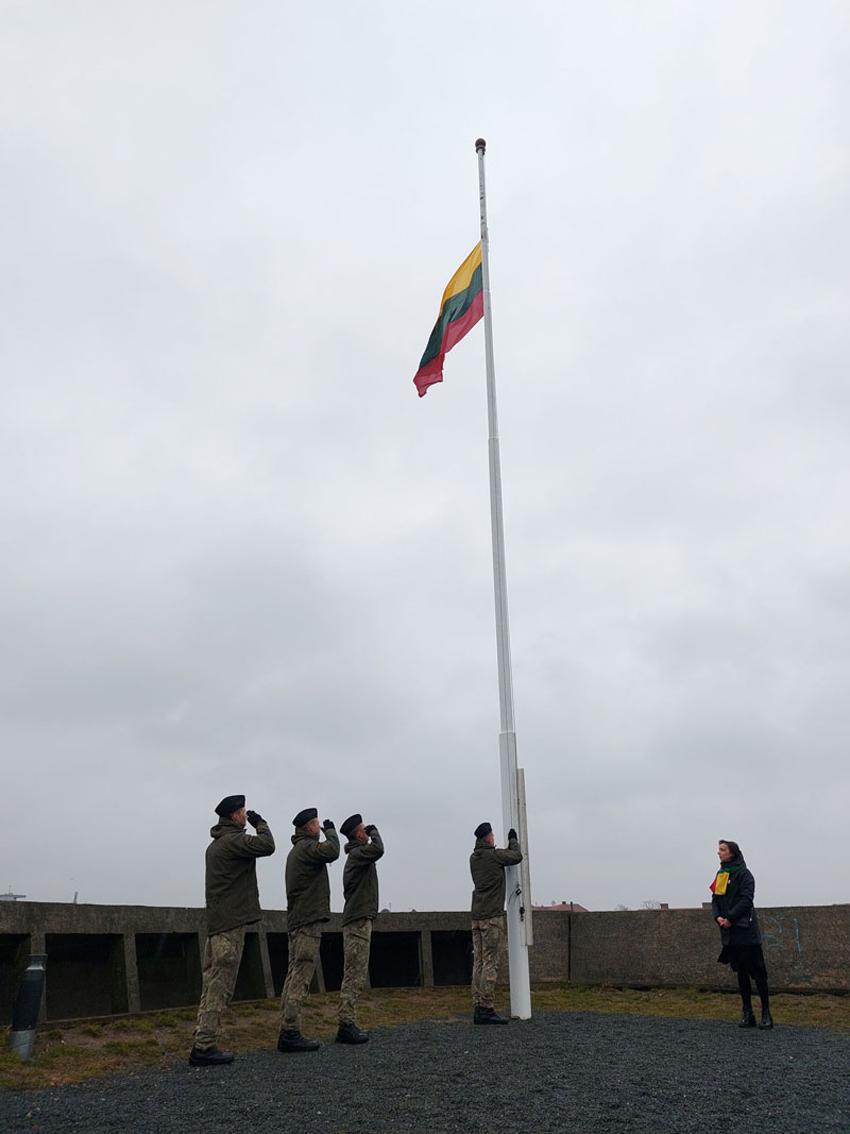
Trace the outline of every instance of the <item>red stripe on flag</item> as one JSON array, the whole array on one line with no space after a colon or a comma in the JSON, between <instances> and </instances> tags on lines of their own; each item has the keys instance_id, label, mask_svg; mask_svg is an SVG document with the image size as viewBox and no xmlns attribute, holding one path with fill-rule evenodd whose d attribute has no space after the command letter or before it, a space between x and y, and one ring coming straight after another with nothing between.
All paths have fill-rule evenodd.
<instances>
[{"instance_id":1,"label":"red stripe on flag","mask_svg":"<svg viewBox=\"0 0 850 1134\"><path fill-rule=\"evenodd\" d=\"M446 328L442 346L442 353L446 353L464 337L483 315L483 292L479 292L466 312Z\"/></svg>"},{"instance_id":2,"label":"red stripe on flag","mask_svg":"<svg viewBox=\"0 0 850 1134\"><path fill-rule=\"evenodd\" d=\"M420 397L424 396L428 388L432 385L443 381L443 372L444 354L440 353L433 359L418 371L414 378L414 382L416 386Z\"/></svg>"},{"instance_id":3,"label":"red stripe on flag","mask_svg":"<svg viewBox=\"0 0 850 1134\"><path fill-rule=\"evenodd\" d=\"M443 366L446 353L456 345L483 316L483 292L479 292L474 298L469 308L459 318L448 325L445 330L440 353L416 373L414 381L420 397L424 396L429 386L443 381Z\"/></svg>"}]
</instances>

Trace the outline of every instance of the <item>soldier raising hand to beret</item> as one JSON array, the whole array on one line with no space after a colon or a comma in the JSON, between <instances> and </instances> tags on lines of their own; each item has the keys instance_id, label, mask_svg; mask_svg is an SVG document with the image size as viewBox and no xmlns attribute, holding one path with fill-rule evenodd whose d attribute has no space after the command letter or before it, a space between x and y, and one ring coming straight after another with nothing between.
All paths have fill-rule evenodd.
<instances>
[{"instance_id":1,"label":"soldier raising hand to beret","mask_svg":"<svg viewBox=\"0 0 850 1134\"><path fill-rule=\"evenodd\" d=\"M194 1042L188 1061L194 1066L208 1066L232 1063L234 1055L219 1050L216 1044L223 1009L230 1000L234 990L243 946L245 926L260 920L261 916L256 875L256 859L274 854L275 844L269 825L257 812L245 809L245 795L224 797L215 809L220 821L210 830L212 841L206 852L206 886L207 932L203 966L203 985ZM246 821L256 829L256 835L245 834Z\"/></svg>"},{"instance_id":2,"label":"soldier raising hand to beret","mask_svg":"<svg viewBox=\"0 0 850 1134\"><path fill-rule=\"evenodd\" d=\"M345 846L346 861L343 878L345 904L343 914L344 974L340 994L337 1043L360 1044L368 1041L368 1033L358 1028L355 1019L356 1002L367 978L371 941L372 923L378 912L378 883L376 863L384 854L383 841L375 824L364 825L361 814L355 813L346 819L341 826L341 833L349 839Z\"/></svg>"},{"instance_id":3,"label":"soldier raising hand to beret","mask_svg":"<svg viewBox=\"0 0 850 1134\"><path fill-rule=\"evenodd\" d=\"M280 1028L277 1049L281 1052L310 1051L320 1048L319 1041L305 1038L300 1032L303 1002L307 994L319 956L323 923L330 920L330 889L327 866L340 856L339 840L333 822L327 818L320 826L317 808L307 808L293 818L294 832L286 866L287 922L289 949L289 962L281 999ZM322 832L326 839L319 840Z\"/></svg>"}]
</instances>

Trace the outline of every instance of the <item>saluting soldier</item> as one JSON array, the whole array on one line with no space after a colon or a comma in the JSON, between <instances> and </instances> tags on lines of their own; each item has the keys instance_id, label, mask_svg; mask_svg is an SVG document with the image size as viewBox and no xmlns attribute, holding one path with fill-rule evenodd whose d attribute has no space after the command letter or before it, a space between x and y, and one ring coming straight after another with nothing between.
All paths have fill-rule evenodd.
<instances>
[{"instance_id":1,"label":"saluting soldier","mask_svg":"<svg viewBox=\"0 0 850 1134\"><path fill-rule=\"evenodd\" d=\"M207 930L203 967L203 983L193 1047L188 1062L195 1066L212 1066L232 1063L235 1055L220 1050L216 1045L223 1010L230 1000L234 990L244 943L245 926L261 920L256 871L256 859L274 854L275 844L269 825L257 812L245 809L245 795L233 795L223 799L214 810L220 819L210 832L213 842L207 847L205 879ZM256 835L245 834L246 822L256 829Z\"/></svg>"},{"instance_id":2,"label":"saluting soldier","mask_svg":"<svg viewBox=\"0 0 850 1134\"><path fill-rule=\"evenodd\" d=\"M369 1041L368 1033L356 1025L356 1003L368 976L372 923L378 912L378 881L376 863L384 854L384 844L376 826L372 824L364 826L360 813L348 817L341 826L340 831L348 840L344 848L347 857L343 875L344 899L343 923L344 974L340 993L337 1042L351 1044L360 1044Z\"/></svg>"},{"instance_id":3,"label":"saluting soldier","mask_svg":"<svg viewBox=\"0 0 850 1134\"><path fill-rule=\"evenodd\" d=\"M474 1024L508 1025L510 1019L495 1012L495 988L504 929L503 925L506 887L504 872L506 867L520 863L523 857L515 829L508 831L508 848L500 849L495 847L495 838L491 824L484 821L475 830L475 846L470 858L470 867L474 885L472 900L472 935L474 955L472 990L474 1009Z\"/></svg>"},{"instance_id":4,"label":"saluting soldier","mask_svg":"<svg viewBox=\"0 0 850 1134\"><path fill-rule=\"evenodd\" d=\"M330 889L327 866L340 856L339 840L333 822L327 818L320 827L317 808L300 811L292 821L295 829L285 871L289 957L287 973L281 997L280 1026L277 1048L280 1052L312 1051L320 1047L319 1041L305 1038L301 1032L302 1009L319 957L323 923L330 920ZM320 832L324 833L325 839L320 842Z\"/></svg>"}]
</instances>

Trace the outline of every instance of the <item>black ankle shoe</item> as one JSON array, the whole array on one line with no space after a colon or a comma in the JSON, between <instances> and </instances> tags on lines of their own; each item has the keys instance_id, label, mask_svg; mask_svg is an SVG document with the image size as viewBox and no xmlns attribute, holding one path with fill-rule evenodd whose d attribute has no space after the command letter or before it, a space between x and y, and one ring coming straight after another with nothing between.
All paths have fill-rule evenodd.
<instances>
[{"instance_id":1,"label":"black ankle shoe","mask_svg":"<svg viewBox=\"0 0 850 1134\"><path fill-rule=\"evenodd\" d=\"M319 1041L308 1039L301 1034L297 1029L280 1033L277 1044L277 1051L284 1053L290 1052L313 1051L319 1049L320 1045Z\"/></svg>"},{"instance_id":2,"label":"black ankle shoe","mask_svg":"<svg viewBox=\"0 0 850 1134\"><path fill-rule=\"evenodd\" d=\"M751 1006L743 1008L741 1023L738 1024L739 1028L743 1028L756 1027L756 1020Z\"/></svg>"},{"instance_id":3,"label":"black ankle shoe","mask_svg":"<svg viewBox=\"0 0 850 1134\"><path fill-rule=\"evenodd\" d=\"M335 1042L347 1044L362 1044L368 1042L369 1036L367 1032L358 1028L353 1022L339 1025L339 1027Z\"/></svg>"},{"instance_id":4,"label":"black ankle shoe","mask_svg":"<svg viewBox=\"0 0 850 1134\"><path fill-rule=\"evenodd\" d=\"M220 1066L233 1063L235 1056L231 1053L222 1051L215 1046L205 1050L193 1047L189 1055L188 1061L191 1066Z\"/></svg>"},{"instance_id":5,"label":"black ankle shoe","mask_svg":"<svg viewBox=\"0 0 850 1134\"><path fill-rule=\"evenodd\" d=\"M474 1014L473 1023L480 1025L506 1025L510 1023L509 1018L498 1014L493 1008L485 1007L476 1007Z\"/></svg>"},{"instance_id":6,"label":"black ankle shoe","mask_svg":"<svg viewBox=\"0 0 850 1134\"><path fill-rule=\"evenodd\" d=\"M764 1008L762 1011L762 1015L761 1020L758 1026L762 1029L772 1029L774 1025L771 1014L768 1008Z\"/></svg>"}]
</instances>

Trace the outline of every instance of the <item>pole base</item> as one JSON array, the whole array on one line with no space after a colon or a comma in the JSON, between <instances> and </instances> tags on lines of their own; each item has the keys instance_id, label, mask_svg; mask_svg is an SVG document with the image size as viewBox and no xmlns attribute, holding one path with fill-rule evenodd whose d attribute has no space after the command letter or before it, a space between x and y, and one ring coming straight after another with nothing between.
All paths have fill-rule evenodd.
<instances>
[{"instance_id":1,"label":"pole base","mask_svg":"<svg viewBox=\"0 0 850 1134\"><path fill-rule=\"evenodd\" d=\"M35 1029L28 1029L20 1031L11 1031L9 1035L8 1047L10 1051L19 1056L21 1059L26 1060L32 1056L34 1051L36 1034Z\"/></svg>"}]
</instances>

